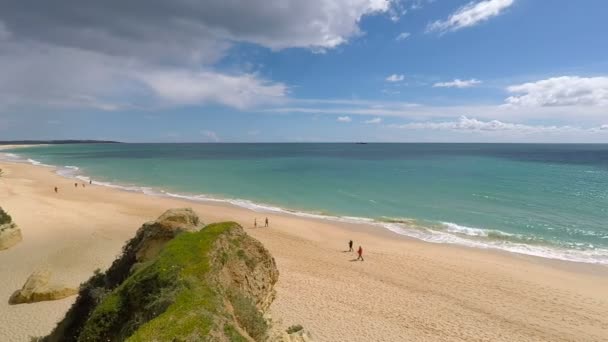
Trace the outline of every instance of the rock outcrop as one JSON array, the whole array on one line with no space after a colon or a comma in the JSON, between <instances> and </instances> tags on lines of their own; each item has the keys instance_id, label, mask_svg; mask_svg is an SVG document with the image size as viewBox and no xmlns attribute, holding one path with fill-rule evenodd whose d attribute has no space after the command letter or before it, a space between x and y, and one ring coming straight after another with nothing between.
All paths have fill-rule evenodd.
<instances>
[{"instance_id":1,"label":"rock outcrop","mask_svg":"<svg viewBox=\"0 0 608 342\"><path fill-rule=\"evenodd\" d=\"M159 252L166 243L182 232L193 232L200 229L199 223L199 219L192 209L185 208L179 209L171 209L162 214L157 220L146 223L139 229L135 238L137 243L132 246L135 252L135 258L138 263L144 262L153 259Z\"/></svg>"},{"instance_id":2,"label":"rock outcrop","mask_svg":"<svg viewBox=\"0 0 608 342\"><path fill-rule=\"evenodd\" d=\"M50 283L51 276L51 272L47 270L40 270L42 271L37 271L30 275L21 290L16 291L9 300L9 304L14 304L31 303L43 301L58 300L78 293L77 289L67 287L62 285Z\"/></svg>"},{"instance_id":3,"label":"rock outcrop","mask_svg":"<svg viewBox=\"0 0 608 342\"><path fill-rule=\"evenodd\" d=\"M300 330L300 331L289 333L285 332L281 337L281 338L276 340L276 342L310 342L314 341L309 332L308 332L304 330Z\"/></svg>"},{"instance_id":4,"label":"rock outcrop","mask_svg":"<svg viewBox=\"0 0 608 342\"><path fill-rule=\"evenodd\" d=\"M274 285L278 279L278 271L273 258L260 242L248 236L238 224L229 222L208 225L199 230L197 216L190 210L181 209L167 212L156 221L145 224L123 248L123 255L104 273L97 273L81 286L78 298L67 314L50 335L41 340L49 342L64 341L266 341L270 338L268 322L263 318L263 312L270 304L275 296Z\"/></svg>"},{"instance_id":5,"label":"rock outcrop","mask_svg":"<svg viewBox=\"0 0 608 342\"><path fill-rule=\"evenodd\" d=\"M12 247L22 241L21 231L13 221L11 217L0 207L0 250L8 249L8 248Z\"/></svg>"}]
</instances>

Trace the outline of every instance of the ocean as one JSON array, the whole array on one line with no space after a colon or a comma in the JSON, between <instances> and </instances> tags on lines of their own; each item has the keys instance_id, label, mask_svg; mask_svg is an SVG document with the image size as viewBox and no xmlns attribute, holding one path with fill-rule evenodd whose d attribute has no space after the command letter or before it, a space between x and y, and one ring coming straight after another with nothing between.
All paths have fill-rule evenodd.
<instances>
[{"instance_id":1,"label":"ocean","mask_svg":"<svg viewBox=\"0 0 608 342\"><path fill-rule=\"evenodd\" d=\"M60 175L87 180L91 177L96 183L152 195L180 197L198 201L221 201L263 212L285 212L296 215L348 222L363 222L404 235L435 243L451 243L480 248L489 248L549 258L589 263L608 264L608 145L577 144L372 144L324 143L291 144L104 144L56 145L16 149L2 154L4 159L55 166Z\"/></svg>"}]
</instances>

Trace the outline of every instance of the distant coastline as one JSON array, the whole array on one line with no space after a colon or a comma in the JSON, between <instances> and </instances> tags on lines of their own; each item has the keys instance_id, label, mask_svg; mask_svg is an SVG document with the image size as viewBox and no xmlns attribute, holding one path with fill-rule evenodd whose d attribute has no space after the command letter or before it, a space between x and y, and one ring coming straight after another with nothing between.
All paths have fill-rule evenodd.
<instances>
[{"instance_id":1,"label":"distant coastline","mask_svg":"<svg viewBox=\"0 0 608 342\"><path fill-rule=\"evenodd\" d=\"M7 141L0 141L0 145L39 145L72 144L111 144L122 143L117 141L101 140L9 140Z\"/></svg>"}]
</instances>

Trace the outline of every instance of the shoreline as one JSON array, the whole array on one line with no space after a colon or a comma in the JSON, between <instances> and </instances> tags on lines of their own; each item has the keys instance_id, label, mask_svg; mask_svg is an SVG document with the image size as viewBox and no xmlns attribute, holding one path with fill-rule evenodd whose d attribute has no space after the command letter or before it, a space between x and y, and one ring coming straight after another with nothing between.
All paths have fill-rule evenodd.
<instances>
[{"instance_id":1,"label":"shoreline","mask_svg":"<svg viewBox=\"0 0 608 342\"><path fill-rule=\"evenodd\" d=\"M583 264L446 244L434 244L413 239L373 226L299 217L287 214L261 213L222 203L207 203L151 196L94 185L75 189L72 181L54 173L52 169L21 163L0 163L6 174L0 180L0 203L21 227L24 237L23 242L9 250L0 252L0 297L6 298L0 306L0 324L7 328L0 332L0 340L18 341L47 333L62 316L75 298L26 305L8 306L8 295L20 287L31 272L43 266L52 270L54 279L74 286L90 277L95 268L107 268L124 244L144 222L154 219L167 208L191 206L206 223L228 220L239 222L250 235L262 242L275 258L281 274L277 286L277 298L271 307L272 316L283 321L284 325L301 324L320 341L334 341L349 336L349 340L485 340L506 340L599 341L608 337L608 299L604 297L608 282L608 268L601 265ZM363 246L366 262L350 262L354 255L344 252L348 238ZM266 216L270 219L270 228L252 229L253 217L259 220ZM60 184L60 194L54 194L51 187Z\"/></svg>"},{"instance_id":2,"label":"shoreline","mask_svg":"<svg viewBox=\"0 0 608 342\"><path fill-rule=\"evenodd\" d=\"M452 245L520 255L543 259L608 266L608 257L606 249L590 250L564 249L557 246L510 241L489 238L490 234L494 232L502 236L513 236L511 234L496 230L480 228L472 228L448 222L438 222L448 228L447 231L433 230L415 225L416 219L400 218L389 218L385 220L378 218L346 216L335 215L288 209L279 205L257 202L247 199L215 197L204 194L190 194L176 193L159 188L141 185L125 185L103 181L94 181L95 184L118 190L158 197L171 198L205 204L221 204L267 214L290 215L307 219L319 220L356 225L366 225L392 232L396 236L405 237L429 243L444 245ZM76 166L62 166L50 165L31 159L11 153L6 153L10 159L0 159L0 163L5 162L25 163L31 165L52 168L57 175L69 179L87 182L92 178L85 175L79 174L80 168ZM8 145L8 147L0 146L0 151L20 147L45 146L47 145ZM483 235L481 240L478 232L483 232L489 236ZM449 229L461 231L462 235ZM478 233L469 234L470 229Z\"/></svg>"}]
</instances>

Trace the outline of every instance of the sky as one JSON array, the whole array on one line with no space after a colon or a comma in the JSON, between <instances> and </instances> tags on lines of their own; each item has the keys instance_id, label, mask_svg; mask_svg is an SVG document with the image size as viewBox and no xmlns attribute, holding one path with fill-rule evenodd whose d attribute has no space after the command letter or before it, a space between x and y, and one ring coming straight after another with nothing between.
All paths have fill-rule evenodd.
<instances>
[{"instance_id":1,"label":"sky","mask_svg":"<svg viewBox=\"0 0 608 342\"><path fill-rule=\"evenodd\" d=\"M208 0L56 1L7 0L0 2L0 139L106 139L132 142L490 142L608 142L608 2L603 0L472 0Z\"/></svg>"}]
</instances>

